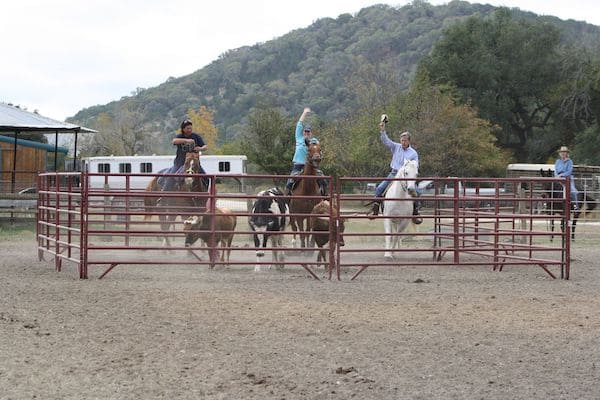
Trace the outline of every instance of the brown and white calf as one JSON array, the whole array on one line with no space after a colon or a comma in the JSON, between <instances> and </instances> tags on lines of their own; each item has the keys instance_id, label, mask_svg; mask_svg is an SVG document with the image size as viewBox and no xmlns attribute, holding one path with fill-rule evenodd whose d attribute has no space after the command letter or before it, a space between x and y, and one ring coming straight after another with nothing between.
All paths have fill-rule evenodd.
<instances>
[{"instance_id":1,"label":"brown and white calf","mask_svg":"<svg viewBox=\"0 0 600 400\"><path fill-rule=\"evenodd\" d=\"M209 213L191 217L184 221L184 231L189 231L185 237L185 246L190 247L199 239L209 245L211 236L214 232L214 245L222 247L220 261L228 263L230 258L231 246L237 222L236 216L232 214L231 210L224 208L216 208L215 212L214 231L211 228L211 221L212 215Z\"/></svg>"},{"instance_id":2,"label":"brown and white calf","mask_svg":"<svg viewBox=\"0 0 600 400\"><path fill-rule=\"evenodd\" d=\"M311 229L313 233L313 239L319 248L319 251L317 257L317 262L326 262L328 249L323 247L329 242L330 236L330 230L332 230L332 237L334 241L339 241L339 246L345 246L343 235L345 228L345 220L342 218L339 219L339 224L331 224L330 221L332 215L334 223L339 210L334 206L332 211L330 203L328 200L323 200L313 207L311 214ZM335 265L335 258L334 261L331 265Z\"/></svg>"}]
</instances>

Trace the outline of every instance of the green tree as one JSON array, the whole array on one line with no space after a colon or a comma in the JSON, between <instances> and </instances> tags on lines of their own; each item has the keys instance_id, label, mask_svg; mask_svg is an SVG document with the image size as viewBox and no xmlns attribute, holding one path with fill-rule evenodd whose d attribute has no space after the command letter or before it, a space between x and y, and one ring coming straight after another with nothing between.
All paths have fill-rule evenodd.
<instances>
[{"instance_id":1,"label":"green tree","mask_svg":"<svg viewBox=\"0 0 600 400\"><path fill-rule=\"evenodd\" d=\"M81 154L85 156L108 155L124 155L147 154L153 153L157 147L156 135L145 130L141 121L136 113L126 108L118 110L115 117L108 113L100 113L91 127L99 132L97 133L83 136L81 148Z\"/></svg>"},{"instance_id":2,"label":"green tree","mask_svg":"<svg viewBox=\"0 0 600 400\"><path fill-rule=\"evenodd\" d=\"M581 132L576 137L572 157L576 164L581 164L600 165L600 129L597 123L596 124Z\"/></svg>"},{"instance_id":3,"label":"green tree","mask_svg":"<svg viewBox=\"0 0 600 400\"><path fill-rule=\"evenodd\" d=\"M510 10L502 7L489 18L474 16L447 29L442 40L435 45L431 55L424 60L419 67L426 70L434 84L448 84L456 88L456 93L463 104L471 104L477 108L482 117L501 127L497 134L500 145L514 150L524 160L530 159L527 143L554 123L552 119L558 107L552 96L560 79L559 57L557 52L560 41L559 30L552 25L541 22L531 22L513 17Z\"/></svg>"},{"instance_id":4,"label":"green tree","mask_svg":"<svg viewBox=\"0 0 600 400\"><path fill-rule=\"evenodd\" d=\"M218 130L214 124L213 119L213 112L205 106L201 106L197 111L193 109L188 110L188 118L192 121L194 130L200 134L208 146L208 153L214 153L218 151L216 142L218 135Z\"/></svg>"},{"instance_id":5,"label":"green tree","mask_svg":"<svg viewBox=\"0 0 600 400\"><path fill-rule=\"evenodd\" d=\"M249 115L247 123L248 130L244 133L240 139L241 143L249 162L255 164L264 172L268 174L289 174L292 159L295 146L294 131L294 124L288 119L283 116L280 110L272 106L262 106Z\"/></svg>"},{"instance_id":6,"label":"green tree","mask_svg":"<svg viewBox=\"0 0 600 400\"><path fill-rule=\"evenodd\" d=\"M418 151L420 160L420 176L503 176L507 164L511 162L510 153L497 147L493 129L489 122L478 117L476 113L470 106L457 104L448 94L444 94L438 87L431 86L426 77L419 76L404 99L402 116L408 129L413 133L411 143Z\"/></svg>"}]
</instances>

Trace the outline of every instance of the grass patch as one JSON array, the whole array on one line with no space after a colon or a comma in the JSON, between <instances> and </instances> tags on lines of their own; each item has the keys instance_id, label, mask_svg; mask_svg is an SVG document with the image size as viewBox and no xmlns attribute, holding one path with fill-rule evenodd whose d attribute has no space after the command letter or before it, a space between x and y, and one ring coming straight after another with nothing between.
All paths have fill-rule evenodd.
<instances>
[{"instance_id":1,"label":"grass patch","mask_svg":"<svg viewBox=\"0 0 600 400\"><path fill-rule=\"evenodd\" d=\"M35 222L31 222L19 223L11 224L3 221L0 225L0 240L7 240L13 241L26 240L33 240L35 237Z\"/></svg>"}]
</instances>

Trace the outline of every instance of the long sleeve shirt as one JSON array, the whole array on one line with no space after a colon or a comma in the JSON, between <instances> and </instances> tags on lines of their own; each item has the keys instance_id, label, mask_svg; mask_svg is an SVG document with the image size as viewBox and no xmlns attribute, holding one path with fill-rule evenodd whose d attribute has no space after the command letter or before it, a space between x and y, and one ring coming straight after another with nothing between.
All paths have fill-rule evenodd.
<instances>
[{"instance_id":1,"label":"long sleeve shirt","mask_svg":"<svg viewBox=\"0 0 600 400\"><path fill-rule=\"evenodd\" d=\"M303 133L304 123L298 120L296 127L295 134L295 143L296 141L295 151L292 162L295 164L300 164L304 165L308 154L308 147L304 138Z\"/></svg>"},{"instance_id":2,"label":"long sleeve shirt","mask_svg":"<svg viewBox=\"0 0 600 400\"><path fill-rule=\"evenodd\" d=\"M557 159L555 163L554 173L556 177L572 177L573 169L573 161L570 159L565 160L559 159Z\"/></svg>"},{"instance_id":3,"label":"long sleeve shirt","mask_svg":"<svg viewBox=\"0 0 600 400\"><path fill-rule=\"evenodd\" d=\"M405 149L402 147L401 143L395 142L390 139L385 131L382 131L380 137L383 144L391 150L392 154L392 159L390 163L390 167L395 170L399 170L404 164L405 160L415 160L418 167L419 159L418 154L415 149L410 146Z\"/></svg>"}]
</instances>

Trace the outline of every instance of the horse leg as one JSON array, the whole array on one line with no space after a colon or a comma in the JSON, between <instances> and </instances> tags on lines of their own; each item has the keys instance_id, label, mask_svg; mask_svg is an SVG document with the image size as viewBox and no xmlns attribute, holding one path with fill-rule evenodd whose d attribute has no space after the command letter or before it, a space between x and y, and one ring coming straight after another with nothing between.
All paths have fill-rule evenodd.
<instances>
[{"instance_id":1,"label":"horse leg","mask_svg":"<svg viewBox=\"0 0 600 400\"><path fill-rule=\"evenodd\" d=\"M290 221L290 223L293 233L292 241L291 243L293 248L295 248L297 247L297 243L296 236L298 230L297 219L296 217L292 217Z\"/></svg>"},{"instance_id":2,"label":"horse leg","mask_svg":"<svg viewBox=\"0 0 600 400\"><path fill-rule=\"evenodd\" d=\"M313 252L314 243L314 239L311 239L311 233L310 218L306 217L307 218L301 219L300 230L304 232L301 236L301 244L304 253L309 254ZM313 244L311 247L311 243Z\"/></svg>"},{"instance_id":3,"label":"horse leg","mask_svg":"<svg viewBox=\"0 0 600 400\"><path fill-rule=\"evenodd\" d=\"M160 225L161 232L163 232L163 247L167 248L171 246L171 245L168 234L164 233L170 231L170 216L159 215Z\"/></svg>"},{"instance_id":4,"label":"horse leg","mask_svg":"<svg viewBox=\"0 0 600 400\"><path fill-rule=\"evenodd\" d=\"M311 253L316 246L316 241L314 235L308 234L307 235L307 247L311 249ZM312 222L310 218L306 218L307 224L307 232L312 232L313 228L312 227Z\"/></svg>"},{"instance_id":5,"label":"horse leg","mask_svg":"<svg viewBox=\"0 0 600 400\"><path fill-rule=\"evenodd\" d=\"M300 237L300 247L303 249L303 253L306 247L307 241L305 230L304 217L300 217L297 219L298 225L298 229L300 233L299 235Z\"/></svg>"},{"instance_id":6,"label":"horse leg","mask_svg":"<svg viewBox=\"0 0 600 400\"><path fill-rule=\"evenodd\" d=\"M392 236L392 242L391 249L393 250L399 248L401 239L397 234L401 232L402 230L400 225L404 222L393 221L392 224L394 236Z\"/></svg>"},{"instance_id":7,"label":"horse leg","mask_svg":"<svg viewBox=\"0 0 600 400\"><path fill-rule=\"evenodd\" d=\"M226 266L229 266L230 257L232 242L233 238L232 234L228 239L226 244L228 248L230 249L226 250Z\"/></svg>"},{"instance_id":8,"label":"horse leg","mask_svg":"<svg viewBox=\"0 0 600 400\"><path fill-rule=\"evenodd\" d=\"M325 262L326 260L326 253L323 247L319 245L318 244L316 263L314 266L315 269L317 269L322 265L324 268L326 272L328 267L324 264L320 264L321 262Z\"/></svg>"},{"instance_id":9,"label":"horse leg","mask_svg":"<svg viewBox=\"0 0 600 400\"><path fill-rule=\"evenodd\" d=\"M385 218L384 221L384 229L386 234L385 239L385 251L384 256L385 260L390 261L393 259L392 253L391 251L393 243L392 242L393 239L391 235L392 231L392 222L390 218Z\"/></svg>"}]
</instances>

